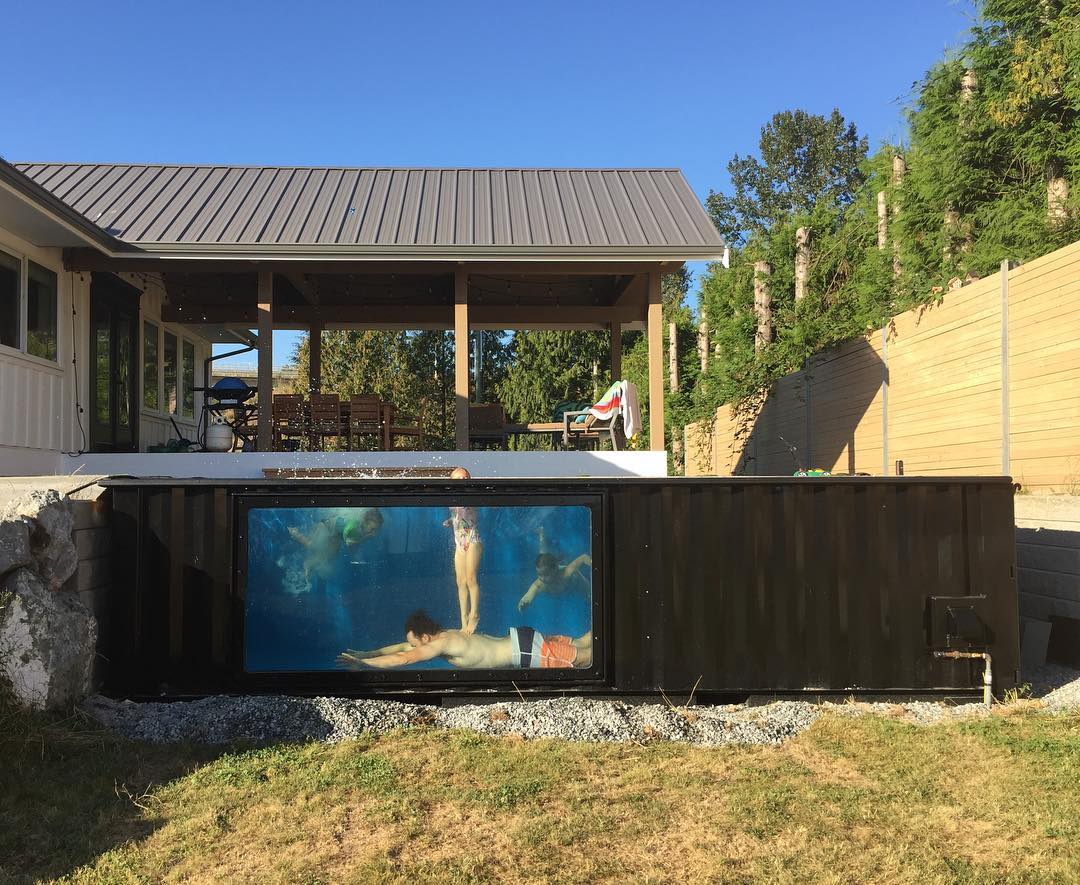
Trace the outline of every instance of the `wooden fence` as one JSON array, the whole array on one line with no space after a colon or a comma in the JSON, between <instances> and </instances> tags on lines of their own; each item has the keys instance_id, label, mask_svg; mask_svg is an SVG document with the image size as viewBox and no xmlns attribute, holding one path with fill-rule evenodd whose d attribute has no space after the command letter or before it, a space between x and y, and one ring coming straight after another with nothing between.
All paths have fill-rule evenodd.
<instances>
[{"instance_id":1,"label":"wooden fence","mask_svg":"<svg viewBox=\"0 0 1080 885\"><path fill-rule=\"evenodd\" d=\"M941 302L897 315L882 329L815 356L804 369L778 380L757 412L738 419L727 405L718 410L714 424L689 425L686 430L687 474L789 475L799 466L893 476L900 461L905 474L973 475L1009 474L1031 491L1076 491L1080 486L1080 242L1026 264L946 293Z\"/></svg>"}]
</instances>

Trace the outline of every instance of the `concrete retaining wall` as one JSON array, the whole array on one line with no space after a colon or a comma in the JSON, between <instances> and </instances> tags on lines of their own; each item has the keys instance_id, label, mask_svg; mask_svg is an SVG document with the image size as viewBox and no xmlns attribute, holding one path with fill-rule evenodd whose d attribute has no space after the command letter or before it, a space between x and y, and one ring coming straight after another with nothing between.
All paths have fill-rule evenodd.
<instances>
[{"instance_id":1,"label":"concrete retaining wall","mask_svg":"<svg viewBox=\"0 0 1080 885\"><path fill-rule=\"evenodd\" d=\"M1064 495L1018 495L1015 500L1018 583L1024 634L1025 657L1036 663L1048 654L1051 659L1063 663L1076 662L1068 660L1073 634L1080 625L1080 496ZM1072 653L1080 657L1080 649L1074 649Z\"/></svg>"}]
</instances>

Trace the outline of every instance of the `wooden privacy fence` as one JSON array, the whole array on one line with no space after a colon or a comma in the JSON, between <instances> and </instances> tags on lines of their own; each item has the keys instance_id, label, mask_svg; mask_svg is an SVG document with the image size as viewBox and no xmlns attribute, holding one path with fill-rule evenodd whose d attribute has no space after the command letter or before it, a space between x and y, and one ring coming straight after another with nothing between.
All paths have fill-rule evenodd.
<instances>
[{"instance_id":1,"label":"wooden privacy fence","mask_svg":"<svg viewBox=\"0 0 1080 885\"><path fill-rule=\"evenodd\" d=\"M778 380L756 412L739 419L728 405L720 408L712 425L701 423L686 427L686 474L789 475L799 466L892 476L901 460L905 474L979 475L1008 473L1032 491L1076 491L1080 486L1080 241L1031 262L946 293L940 303L920 307L893 318L885 327L813 357L804 369Z\"/></svg>"}]
</instances>

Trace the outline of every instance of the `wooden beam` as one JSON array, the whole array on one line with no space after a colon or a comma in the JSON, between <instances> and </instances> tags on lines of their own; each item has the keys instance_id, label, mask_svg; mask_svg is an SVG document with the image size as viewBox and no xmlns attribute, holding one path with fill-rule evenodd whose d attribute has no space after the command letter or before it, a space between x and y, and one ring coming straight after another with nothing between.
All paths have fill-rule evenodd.
<instances>
[{"instance_id":1,"label":"wooden beam","mask_svg":"<svg viewBox=\"0 0 1080 885\"><path fill-rule=\"evenodd\" d=\"M410 329L419 327L410 323L450 329L455 327L455 311L453 305L292 305L274 304L273 321L279 327L305 328L318 322L325 326L374 324ZM556 306L509 305L471 305L469 317L472 328L481 325L492 328L573 327L605 328L611 322L628 323L642 321L644 311L638 306L566 305ZM237 324L257 321L258 305L230 304L203 305L179 300L162 306L162 322L197 324Z\"/></svg>"},{"instance_id":2,"label":"wooden beam","mask_svg":"<svg viewBox=\"0 0 1080 885\"><path fill-rule=\"evenodd\" d=\"M665 450L664 417L663 350L663 334L661 284L661 274L653 272L649 274L648 285L648 306L647 329L649 396L650 449L656 451Z\"/></svg>"},{"instance_id":3,"label":"wooden beam","mask_svg":"<svg viewBox=\"0 0 1080 885\"><path fill-rule=\"evenodd\" d=\"M610 357L612 381L622 380L622 358L621 323L614 322L609 325L610 343Z\"/></svg>"},{"instance_id":4,"label":"wooden beam","mask_svg":"<svg viewBox=\"0 0 1080 885\"><path fill-rule=\"evenodd\" d=\"M282 274L289 282L301 295L308 304L315 305L319 305L319 295L317 287L314 281L305 274L297 272L287 272Z\"/></svg>"},{"instance_id":5,"label":"wooden beam","mask_svg":"<svg viewBox=\"0 0 1080 885\"><path fill-rule=\"evenodd\" d=\"M644 261L567 261L563 260L489 261L470 262L466 259L367 259L359 257L343 258L331 253L315 258L276 258L269 254L265 256L231 257L221 252L221 257L189 256L182 254L147 255L143 252L133 252L129 257L114 257L89 248L70 248L63 251L64 268L70 271L221 273L246 273L266 269L279 274L368 274L449 275L461 269L471 274L510 277L519 276L578 276L635 275L653 272L664 274L677 273L685 263L681 261L654 262Z\"/></svg>"},{"instance_id":6,"label":"wooden beam","mask_svg":"<svg viewBox=\"0 0 1080 885\"><path fill-rule=\"evenodd\" d=\"M258 274L258 294L257 317L258 341L258 364L257 381L259 406L257 424L257 447L260 452L272 451L272 353L273 307L273 272L261 270Z\"/></svg>"},{"instance_id":7,"label":"wooden beam","mask_svg":"<svg viewBox=\"0 0 1080 885\"><path fill-rule=\"evenodd\" d=\"M323 325L314 322L309 328L309 393L321 393L321 348Z\"/></svg>"},{"instance_id":8,"label":"wooden beam","mask_svg":"<svg viewBox=\"0 0 1080 885\"><path fill-rule=\"evenodd\" d=\"M455 273L454 297L455 371L455 410L456 448L460 451L469 451L469 321L468 298L468 275L466 271L458 269Z\"/></svg>"}]
</instances>

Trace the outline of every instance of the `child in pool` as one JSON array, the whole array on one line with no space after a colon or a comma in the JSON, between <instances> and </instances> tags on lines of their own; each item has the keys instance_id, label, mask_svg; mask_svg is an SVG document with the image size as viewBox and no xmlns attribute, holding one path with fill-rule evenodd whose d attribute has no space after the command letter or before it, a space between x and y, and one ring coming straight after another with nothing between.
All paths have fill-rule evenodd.
<instances>
[{"instance_id":1,"label":"child in pool","mask_svg":"<svg viewBox=\"0 0 1080 885\"><path fill-rule=\"evenodd\" d=\"M303 567L303 574L309 590L312 574L325 581L331 576L336 559L341 547L342 538L335 516L315 522L309 531L303 532L295 526L288 526L288 534L304 548Z\"/></svg>"},{"instance_id":2,"label":"child in pool","mask_svg":"<svg viewBox=\"0 0 1080 885\"><path fill-rule=\"evenodd\" d=\"M449 507L450 518L444 521L443 526L452 527L455 547L454 554L454 566L461 622L461 632L472 635L477 629L479 617L479 587L477 574L483 548L478 531L476 507ZM458 467L451 472L450 479L469 479L471 474L464 468Z\"/></svg>"},{"instance_id":3,"label":"child in pool","mask_svg":"<svg viewBox=\"0 0 1080 885\"><path fill-rule=\"evenodd\" d=\"M303 567L304 579L310 583L312 573L324 581L330 577L343 542L347 547L354 546L362 541L370 539L379 530L384 520L378 508L356 508L357 513L346 518L336 516L317 521L307 533L294 526L289 526L288 532L291 537L305 548Z\"/></svg>"},{"instance_id":4,"label":"child in pool","mask_svg":"<svg viewBox=\"0 0 1080 885\"><path fill-rule=\"evenodd\" d=\"M518 610L523 611L535 598L539 592L560 593L568 589L572 578L576 575L586 586L590 586L590 580L580 571L584 566L592 567L591 555L582 553L566 565L560 564L557 557L548 551L543 528L538 529L540 550L535 563L537 577L519 601Z\"/></svg>"}]
</instances>

